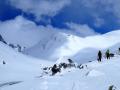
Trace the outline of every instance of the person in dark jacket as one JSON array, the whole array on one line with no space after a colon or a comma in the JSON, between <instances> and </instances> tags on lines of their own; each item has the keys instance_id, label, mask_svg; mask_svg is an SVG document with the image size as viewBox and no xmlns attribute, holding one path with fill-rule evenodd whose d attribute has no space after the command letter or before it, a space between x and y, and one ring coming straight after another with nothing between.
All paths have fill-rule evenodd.
<instances>
[{"instance_id":1,"label":"person in dark jacket","mask_svg":"<svg viewBox=\"0 0 120 90\"><path fill-rule=\"evenodd\" d=\"M110 53L109 49L108 49L105 54L107 59L110 59Z\"/></svg>"},{"instance_id":2,"label":"person in dark jacket","mask_svg":"<svg viewBox=\"0 0 120 90\"><path fill-rule=\"evenodd\" d=\"M98 62L101 62L102 57L102 53L99 49L98 56Z\"/></svg>"},{"instance_id":3,"label":"person in dark jacket","mask_svg":"<svg viewBox=\"0 0 120 90\"><path fill-rule=\"evenodd\" d=\"M3 61L3 65L7 64L5 63L7 62Z\"/></svg>"},{"instance_id":4,"label":"person in dark jacket","mask_svg":"<svg viewBox=\"0 0 120 90\"><path fill-rule=\"evenodd\" d=\"M118 53L120 56L120 48L118 48Z\"/></svg>"}]
</instances>

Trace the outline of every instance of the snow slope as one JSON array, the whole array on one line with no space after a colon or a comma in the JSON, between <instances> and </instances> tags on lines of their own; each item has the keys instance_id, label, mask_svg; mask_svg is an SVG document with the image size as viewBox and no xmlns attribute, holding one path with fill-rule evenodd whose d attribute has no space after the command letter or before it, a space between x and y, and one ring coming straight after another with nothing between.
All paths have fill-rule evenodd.
<instances>
[{"instance_id":1,"label":"snow slope","mask_svg":"<svg viewBox=\"0 0 120 90\"><path fill-rule=\"evenodd\" d=\"M101 63L99 63L96 61L90 62L92 63L86 63L82 65L86 65L88 66L83 69L74 68L68 69L67 69L56 75L55 76L43 75L43 77L38 77L42 74L41 67L44 66L52 65L53 63L46 61L40 60L34 59L36 58L26 56L16 52L4 44L0 43L0 53L1 57L0 68L0 90L108 90L108 87L112 85L114 85L117 89L115 90L120 90L120 77L119 79L120 73L119 74L120 68L120 59L119 61L120 56L119 55L115 55L115 57L110 59L111 60L107 60L103 58ZM2 60L4 60L6 61L6 65L4 65L2 64Z\"/></svg>"},{"instance_id":2,"label":"snow slope","mask_svg":"<svg viewBox=\"0 0 120 90\"><path fill-rule=\"evenodd\" d=\"M46 60L41 60L31 57L29 57L18 52L13 50L13 49L4 44L0 42L0 83L14 81L22 81L27 79L32 78L40 74L41 72L41 68L44 66L49 65L53 62L44 61ZM6 63L4 66L2 63L4 60Z\"/></svg>"}]
</instances>

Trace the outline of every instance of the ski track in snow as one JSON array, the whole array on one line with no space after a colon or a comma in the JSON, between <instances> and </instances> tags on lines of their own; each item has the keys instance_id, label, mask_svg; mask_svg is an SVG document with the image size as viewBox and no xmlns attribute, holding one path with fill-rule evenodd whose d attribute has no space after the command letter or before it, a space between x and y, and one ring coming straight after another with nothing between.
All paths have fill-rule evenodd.
<instances>
[{"instance_id":1,"label":"ski track in snow","mask_svg":"<svg viewBox=\"0 0 120 90\"><path fill-rule=\"evenodd\" d=\"M0 83L0 89L2 87L9 86L21 83L24 81L12 81L10 82Z\"/></svg>"}]
</instances>

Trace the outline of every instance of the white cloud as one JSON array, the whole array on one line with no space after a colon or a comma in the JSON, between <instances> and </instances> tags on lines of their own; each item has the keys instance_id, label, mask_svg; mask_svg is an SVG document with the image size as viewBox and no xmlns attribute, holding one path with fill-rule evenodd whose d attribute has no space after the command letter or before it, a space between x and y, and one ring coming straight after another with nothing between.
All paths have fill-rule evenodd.
<instances>
[{"instance_id":1,"label":"white cloud","mask_svg":"<svg viewBox=\"0 0 120 90\"><path fill-rule=\"evenodd\" d=\"M83 25L74 23L70 22L72 23L67 23L65 24L69 27L70 31L71 31L77 34L77 35L85 37L85 36L89 36L99 34L96 32L91 28L87 25L85 24Z\"/></svg>"},{"instance_id":2,"label":"white cloud","mask_svg":"<svg viewBox=\"0 0 120 90\"><path fill-rule=\"evenodd\" d=\"M6 21L0 23L0 33L3 37L5 40L6 41L13 44L18 44L22 46L29 47L30 47L38 43L39 41L39 37L40 37L39 33L40 33L39 29L34 22L30 21L26 19L21 16L17 16L15 19Z\"/></svg>"},{"instance_id":3,"label":"white cloud","mask_svg":"<svg viewBox=\"0 0 120 90\"><path fill-rule=\"evenodd\" d=\"M100 27L104 25L105 25L105 20L103 18L99 18L98 16L93 17L95 18L94 23L95 28L96 27Z\"/></svg>"},{"instance_id":4,"label":"white cloud","mask_svg":"<svg viewBox=\"0 0 120 90\"><path fill-rule=\"evenodd\" d=\"M20 9L25 12L27 13L31 13L35 15L38 21L39 19L40 21L41 16L44 15L52 16L56 15L59 11L65 7L65 6L70 4L70 0L9 0L12 6L16 7L16 8Z\"/></svg>"},{"instance_id":5,"label":"white cloud","mask_svg":"<svg viewBox=\"0 0 120 90\"><path fill-rule=\"evenodd\" d=\"M13 44L18 44L22 46L29 47L31 47L35 45L44 37L46 37L46 35L48 35L53 32L54 34L55 32L53 31L58 31L68 33L70 31L72 31L72 34L75 33L79 34L81 36L85 36L96 35L97 33L92 29L88 26L86 25L81 25L73 23L67 23L67 27L68 25L69 29L62 29L56 28L50 25L47 26L37 25L32 21L28 20L21 16L17 16L17 17L11 20L3 21L5 22L0 22L0 33L3 37L5 40L6 41Z\"/></svg>"},{"instance_id":6,"label":"white cloud","mask_svg":"<svg viewBox=\"0 0 120 90\"><path fill-rule=\"evenodd\" d=\"M90 9L92 10L90 11L94 11L94 14L98 14L98 15L107 13L108 12L114 15L120 19L120 10L119 12L120 8L120 0L83 0L80 2L82 2L84 6L89 8Z\"/></svg>"}]
</instances>

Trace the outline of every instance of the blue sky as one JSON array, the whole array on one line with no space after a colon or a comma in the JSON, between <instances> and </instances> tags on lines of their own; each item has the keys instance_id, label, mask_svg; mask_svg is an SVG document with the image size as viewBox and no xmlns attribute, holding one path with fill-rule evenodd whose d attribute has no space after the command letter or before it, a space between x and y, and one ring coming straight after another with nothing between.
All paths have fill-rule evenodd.
<instances>
[{"instance_id":1,"label":"blue sky","mask_svg":"<svg viewBox=\"0 0 120 90\"><path fill-rule=\"evenodd\" d=\"M0 20L3 21L14 19L16 16L21 15L27 19L28 19L34 22L38 25L44 25L42 26L50 25L56 28L62 28L60 29L67 28L69 27L65 24L68 23L74 23L82 25L87 25L91 28L97 32L101 33L105 33L110 31L113 30L118 29L120 28L120 24L119 19L120 21L119 12L119 7L120 1L118 0L107 0L109 1L103 0L104 1L96 0L60 0L62 1L54 0L46 0L46 2L43 3L42 1L43 0L27 0L31 3L25 2L25 0L0 0ZM29 7L25 6L24 3L27 3ZM43 5L43 7L42 8L38 6L41 5ZM35 8L34 6L35 5L39 5L37 6ZM39 4L37 3L42 3L44 4ZM34 4L32 7L32 3ZM52 5L53 3L53 7ZM34 2L36 3L33 3Z\"/></svg>"}]
</instances>

